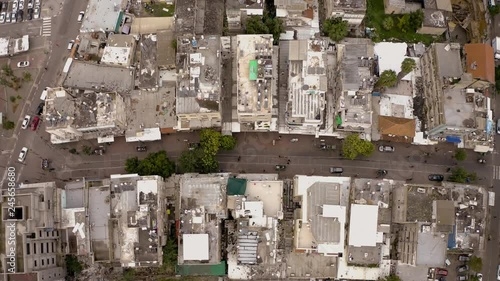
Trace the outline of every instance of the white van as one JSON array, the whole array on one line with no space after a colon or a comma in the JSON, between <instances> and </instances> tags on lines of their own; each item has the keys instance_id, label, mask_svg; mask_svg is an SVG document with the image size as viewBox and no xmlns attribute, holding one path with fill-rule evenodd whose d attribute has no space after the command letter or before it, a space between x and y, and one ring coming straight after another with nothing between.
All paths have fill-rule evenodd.
<instances>
[{"instance_id":1,"label":"white van","mask_svg":"<svg viewBox=\"0 0 500 281\"><path fill-rule=\"evenodd\" d=\"M82 22L84 15L85 14L84 11L80 11L79 15L77 20L79 21L77 22Z\"/></svg>"},{"instance_id":2,"label":"white van","mask_svg":"<svg viewBox=\"0 0 500 281\"><path fill-rule=\"evenodd\" d=\"M43 101L45 101L46 98L48 93L48 88L45 88L42 92L40 99Z\"/></svg>"}]
</instances>

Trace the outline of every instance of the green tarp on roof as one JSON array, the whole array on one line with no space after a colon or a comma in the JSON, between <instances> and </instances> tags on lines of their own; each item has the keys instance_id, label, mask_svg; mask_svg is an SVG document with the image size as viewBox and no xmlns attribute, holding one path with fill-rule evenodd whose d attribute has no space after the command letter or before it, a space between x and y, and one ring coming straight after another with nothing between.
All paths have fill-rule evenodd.
<instances>
[{"instance_id":1,"label":"green tarp on roof","mask_svg":"<svg viewBox=\"0 0 500 281\"><path fill-rule=\"evenodd\" d=\"M250 70L249 73L249 80L253 81L257 80L258 67L258 63L257 60L251 60L249 63Z\"/></svg>"},{"instance_id":2,"label":"green tarp on roof","mask_svg":"<svg viewBox=\"0 0 500 281\"><path fill-rule=\"evenodd\" d=\"M227 195L244 195L246 190L247 181L246 179L234 178L229 178L228 180L227 191Z\"/></svg>"},{"instance_id":3,"label":"green tarp on roof","mask_svg":"<svg viewBox=\"0 0 500 281\"><path fill-rule=\"evenodd\" d=\"M220 264L208 265L177 265L176 267L176 273L182 276L196 275L207 276L222 276L226 275L226 261L221 261L221 263Z\"/></svg>"},{"instance_id":4,"label":"green tarp on roof","mask_svg":"<svg viewBox=\"0 0 500 281\"><path fill-rule=\"evenodd\" d=\"M338 126L342 125L342 121L341 116L337 115L336 119L336 123Z\"/></svg>"}]
</instances>

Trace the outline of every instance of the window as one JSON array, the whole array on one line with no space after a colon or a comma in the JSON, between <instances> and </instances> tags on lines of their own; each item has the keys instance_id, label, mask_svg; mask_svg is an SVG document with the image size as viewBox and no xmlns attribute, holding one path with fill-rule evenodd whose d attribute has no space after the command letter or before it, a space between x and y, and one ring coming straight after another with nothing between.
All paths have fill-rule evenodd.
<instances>
[{"instance_id":1,"label":"window","mask_svg":"<svg viewBox=\"0 0 500 281\"><path fill-rule=\"evenodd\" d=\"M40 244L40 251L43 255L44 251L44 246L43 242L41 243Z\"/></svg>"},{"instance_id":2,"label":"window","mask_svg":"<svg viewBox=\"0 0 500 281\"><path fill-rule=\"evenodd\" d=\"M44 260L42 258L41 263L41 265L44 266Z\"/></svg>"},{"instance_id":3,"label":"window","mask_svg":"<svg viewBox=\"0 0 500 281\"><path fill-rule=\"evenodd\" d=\"M26 249L27 255L30 255L30 245L28 242L26 245Z\"/></svg>"},{"instance_id":4,"label":"window","mask_svg":"<svg viewBox=\"0 0 500 281\"><path fill-rule=\"evenodd\" d=\"M34 254L38 253L36 251L36 242L33 243L33 248Z\"/></svg>"},{"instance_id":5,"label":"window","mask_svg":"<svg viewBox=\"0 0 500 281\"><path fill-rule=\"evenodd\" d=\"M46 252L49 253L49 244L47 241L46 246Z\"/></svg>"},{"instance_id":6,"label":"window","mask_svg":"<svg viewBox=\"0 0 500 281\"><path fill-rule=\"evenodd\" d=\"M51 264L50 263L50 261L48 257L47 259L47 265Z\"/></svg>"},{"instance_id":7,"label":"window","mask_svg":"<svg viewBox=\"0 0 500 281\"><path fill-rule=\"evenodd\" d=\"M40 229L39 233L39 237L42 237L42 231Z\"/></svg>"},{"instance_id":8,"label":"window","mask_svg":"<svg viewBox=\"0 0 500 281\"><path fill-rule=\"evenodd\" d=\"M52 264L55 264L55 260L52 256Z\"/></svg>"},{"instance_id":9,"label":"window","mask_svg":"<svg viewBox=\"0 0 500 281\"><path fill-rule=\"evenodd\" d=\"M52 252L54 253L55 252L54 247L54 242L52 242Z\"/></svg>"},{"instance_id":10,"label":"window","mask_svg":"<svg viewBox=\"0 0 500 281\"><path fill-rule=\"evenodd\" d=\"M37 267L37 260L34 260L34 267Z\"/></svg>"}]
</instances>

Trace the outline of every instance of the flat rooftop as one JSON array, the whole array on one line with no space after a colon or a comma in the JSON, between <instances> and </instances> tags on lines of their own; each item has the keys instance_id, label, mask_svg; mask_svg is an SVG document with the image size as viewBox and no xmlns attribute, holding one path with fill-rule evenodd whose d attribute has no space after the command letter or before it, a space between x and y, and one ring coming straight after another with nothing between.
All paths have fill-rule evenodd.
<instances>
[{"instance_id":1,"label":"flat rooftop","mask_svg":"<svg viewBox=\"0 0 500 281\"><path fill-rule=\"evenodd\" d=\"M135 85L141 89L156 90L158 86L158 78L157 55L157 39L156 34L147 34L141 36L141 39L139 45L140 58L139 67L140 68L137 74L138 78Z\"/></svg>"},{"instance_id":2,"label":"flat rooftop","mask_svg":"<svg viewBox=\"0 0 500 281\"><path fill-rule=\"evenodd\" d=\"M418 236L417 247L417 254L416 265L437 266L443 266L446 256L448 235L443 235L440 233L430 233L430 226L420 225Z\"/></svg>"},{"instance_id":3,"label":"flat rooftop","mask_svg":"<svg viewBox=\"0 0 500 281\"><path fill-rule=\"evenodd\" d=\"M176 111L179 114L186 114L216 112L220 111L220 95L221 87L220 82L221 68L220 56L221 42L219 36L205 36L187 37L178 37L177 44L177 88Z\"/></svg>"},{"instance_id":4,"label":"flat rooftop","mask_svg":"<svg viewBox=\"0 0 500 281\"><path fill-rule=\"evenodd\" d=\"M413 97L407 95L387 94L383 94L380 98L380 111L379 116L389 116L401 118L412 119L414 118L413 113Z\"/></svg>"},{"instance_id":5,"label":"flat rooftop","mask_svg":"<svg viewBox=\"0 0 500 281\"><path fill-rule=\"evenodd\" d=\"M273 62L273 35L237 35L237 45L236 58L238 63L237 70L237 110L241 113L270 114L273 104L273 79Z\"/></svg>"},{"instance_id":6,"label":"flat rooftop","mask_svg":"<svg viewBox=\"0 0 500 281\"><path fill-rule=\"evenodd\" d=\"M339 48L342 58L342 82L344 91L357 91L361 89L368 89L373 87L374 81L373 77L371 77L372 73L371 67L372 68L374 56L374 47L373 43L370 39L349 38L342 43L342 48Z\"/></svg>"},{"instance_id":7,"label":"flat rooftop","mask_svg":"<svg viewBox=\"0 0 500 281\"><path fill-rule=\"evenodd\" d=\"M76 128L103 127L115 127L116 121L120 119L119 112L124 109L123 99L117 93L96 93L92 91L85 91L74 97L64 90L60 88L58 89L50 89L46 99L44 111L44 117L47 128L52 128L72 126ZM70 91L75 96L74 92Z\"/></svg>"},{"instance_id":8,"label":"flat rooftop","mask_svg":"<svg viewBox=\"0 0 500 281\"><path fill-rule=\"evenodd\" d=\"M175 24L175 30L181 35L185 33L193 34L195 27L195 12L197 11L196 6L196 1L176 1L175 10L176 17Z\"/></svg>"},{"instance_id":9,"label":"flat rooftop","mask_svg":"<svg viewBox=\"0 0 500 281\"><path fill-rule=\"evenodd\" d=\"M431 9L423 9L424 15L423 26L439 28L446 28L447 26L447 21L443 11L439 10Z\"/></svg>"},{"instance_id":10,"label":"flat rooftop","mask_svg":"<svg viewBox=\"0 0 500 281\"><path fill-rule=\"evenodd\" d=\"M371 205L351 204L350 212L349 231L349 245L352 246L361 247L366 246L371 247L375 247L378 239L377 240L378 231L377 233L378 221L378 205Z\"/></svg>"},{"instance_id":11,"label":"flat rooftop","mask_svg":"<svg viewBox=\"0 0 500 281\"><path fill-rule=\"evenodd\" d=\"M460 44L456 43L435 43L433 47L435 48L436 54L435 58L437 62L438 71L440 78L450 78L448 77L456 78L460 78L464 73L462 65L461 56L461 48Z\"/></svg>"},{"instance_id":12,"label":"flat rooftop","mask_svg":"<svg viewBox=\"0 0 500 281\"><path fill-rule=\"evenodd\" d=\"M349 10L366 10L366 0L335 0L337 1L333 1L332 0L334 9Z\"/></svg>"},{"instance_id":13,"label":"flat rooftop","mask_svg":"<svg viewBox=\"0 0 500 281\"><path fill-rule=\"evenodd\" d=\"M248 181L246 190L245 195L249 201L263 201L263 209L264 215L277 218L282 211L283 181Z\"/></svg>"},{"instance_id":14,"label":"flat rooftop","mask_svg":"<svg viewBox=\"0 0 500 281\"><path fill-rule=\"evenodd\" d=\"M90 90L107 91L111 92L115 91L119 93L128 93L134 88L134 71L126 68L106 66L88 63L77 61L73 61L66 78L63 83L63 87Z\"/></svg>"},{"instance_id":15,"label":"flat rooftop","mask_svg":"<svg viewBox=\"0 0 500 281\"><path fill-rule=\"evenodd\" d=\"M327 41L317 40L301 40L299 41L290 41L289 46L289 69L288 82L289 96L288 100L292 102L291 118L301 118L305 122L321 123L323 119L323 115L326 104L326 99L325 95L327 88L327 81L326 68L327 59L326 50L328 46Z\"/></svg>"},{"instance_id":16,"label":"flat rooftop","mask_svg":"<svg viewBox=\"0 0 500 281\"><path fill-rule=\"evenodd\" d=\"M444 95L444 105L445 121L448 126L460 128L485 128L487 115L486 112L486 98L480 93L469 93L464 89L453 88L445 90Z\"/></svg>"},{"instance_id":17,"label":"flat rooftop","mask_svg":"<svg viewBox=\"0 0 500 281\"><path fill-rule=\"evenodd\" d=\"M80 32L90 32L103 31L107 32L112 31L114 32L118 22L122 10L127 1L125 0L118 0L114 1L104 0L89 0L85 14L82 24L80 28Z\"/></svg>"}]
</instances>

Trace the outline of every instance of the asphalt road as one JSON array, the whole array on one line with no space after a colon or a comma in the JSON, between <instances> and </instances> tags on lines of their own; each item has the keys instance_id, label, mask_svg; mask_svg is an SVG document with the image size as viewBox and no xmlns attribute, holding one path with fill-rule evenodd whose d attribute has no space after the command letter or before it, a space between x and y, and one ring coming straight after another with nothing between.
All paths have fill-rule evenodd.
<instances>
[{"instance_id":1,"label":"asphalt road","mask_svg":"<svg viewBox=\"0 0 500 281\"><path fill-rule=\"evenodd\" d=\"M40 63L40 73L35 77L33 77L34 83L26 99L19 116L23 116L26 114L33 114L40 102L39 98L42 90L46 87L53 87L61 83L60 75L66 59L69 55L67 48L67 43L78 35L80 25L77 21L79 11L84 10L88 1L65 1L60 10L53 10L54 16L50 17L51 25L51 37L46 37L49 41L49 50ZM18 181L25 177L31 177L31 173L37 170L40 166L41 157L45 157L47 154L57 158L58 152L52 152L50 144L42 139L42 136L46 138L49 137L43 131L43 123L36 132L29 130L22 130L17 123L12 138L4 141L2 147L2 156L10 155L9 158L4 160L5 166L1 165L2 184L4 181L6 167L13 167L17 170ZM41 29L42 20L26 22L0 26L0 33L20 35L25 34L34 28L34 24L38 23ZM26 161L22 164L16 160L22 147L27 147L31 150L28 153ZM23 176L24 169L30 170L27 175ZM48 11L46 15L51 15ZM43 13L41 17L46 17ZM36 37L31 40L37 40Z\"/></svg>"}]
</instances>

